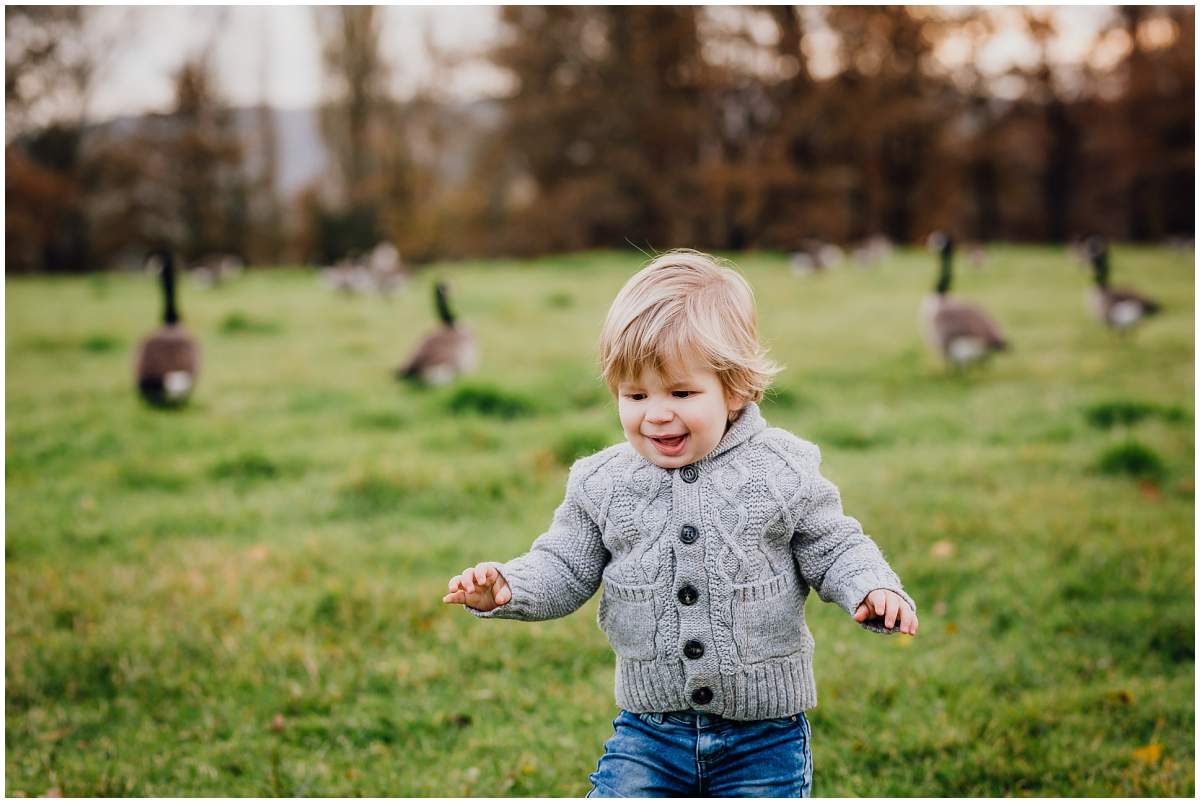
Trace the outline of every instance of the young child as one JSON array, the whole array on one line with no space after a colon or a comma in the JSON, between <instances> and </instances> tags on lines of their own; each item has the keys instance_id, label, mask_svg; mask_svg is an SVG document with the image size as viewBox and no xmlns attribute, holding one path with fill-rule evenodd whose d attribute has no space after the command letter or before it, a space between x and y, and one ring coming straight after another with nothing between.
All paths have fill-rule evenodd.
<instances>
[{"instance_id":1,"label":"young child","mask_svg":"<svg viewBox=\"0 0 1200 803\"><path fill-rule=\"evenodd\" d=\"M858 521L843 514L838 489L819 473L820 454L816 446L765 422L757 405L777 369L758 342L752 290L739 273L696 251L680 250L659 256L627 282L609 309L600 348L604 380L615 395L626 441L575 462L549 531L537 538L528 553L506 563L483 562L452 578L443 602L466 605L475 615L536 621L564 616L578 609L604 584L597 620L616 653L615 697L621 710L591 781L589 797L712 796L795 797L810 794L812 770L806 710L817 704L812 668L814 644L803 610L810 588L873 631L917 634L916 606Z\"/></svg>"}]
</instances>

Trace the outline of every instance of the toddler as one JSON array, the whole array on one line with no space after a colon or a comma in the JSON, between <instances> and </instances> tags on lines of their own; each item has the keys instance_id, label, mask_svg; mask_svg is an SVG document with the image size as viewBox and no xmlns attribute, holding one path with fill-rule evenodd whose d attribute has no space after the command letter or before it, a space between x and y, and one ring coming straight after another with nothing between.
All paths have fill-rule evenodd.
<instances>
[{"instance_id":1,"label":"toddler","mask_svg":"<svg viewBox=\"0 0 1200 803\"><path fill-rule=\"evenodd\" d=\"M550 529L534 541L528 553L506 563L484 562L451 579L444 603L463 604L475 615L536 621L565 616L581 606L604 584L597 620L616 653L615 695L621 711L591 780L590 797L723 796L808 797L812 776L809 726L804 712L817 704L812 668L814 644L803 610L810 588L873 631L917 634L916 606L858 521L843 514L838 489L819 474L820 453L813 444L766 423L756 405L777 369L758 342L752 289L738 273L704 254L681 249L661 255L630 279L614 300L603 327L600 353L604 379L615 396L626 441L575 462Z\"/></svg>"}]
</instances>

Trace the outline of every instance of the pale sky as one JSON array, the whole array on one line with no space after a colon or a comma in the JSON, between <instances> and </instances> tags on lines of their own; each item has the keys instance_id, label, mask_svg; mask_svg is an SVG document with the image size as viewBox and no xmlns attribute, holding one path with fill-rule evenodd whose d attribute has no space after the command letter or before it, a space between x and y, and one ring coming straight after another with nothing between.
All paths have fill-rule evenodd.
<instances>
[{"instance_id":1,"label":"pale sky","mask_svg":"<svg viewBox=\"0 0 1200 803\"><path fill-rule=\"evenodd\" d=\"M171 102L170 74L184 59L214 41L214 64L222 92L235 105L252 105L262 98L265 69L268 102L282 109L314 106L322 92L319 47L312 7L258 6L92 6L88 34L96 42L117 42L117 46L102 46L107 54L88 109L92 119L167 109ZM396 95L404 97L428 74L429 63L421 43L426 29L440 47L476 53L492 41L498 30L495 6L391 6L383 9L385 56L392 62ZM1055 61L1077 61L1111 11L1111 6L1057 7L1060 35L1054 50ZM984 71L999 73L1012 64L1027 64L1036 54L1016 28L1015 12L999 7L994 11L1003 19L1011 15L1014 21L975 56ZM444 88L452 97L469 98L497 94L505 89L503 74L478 61L454 71L454 84ZM950 41L939 55L950 67L966 58L966 52ZM819 54L826 31L810 30L812 42ZM822 65L819 56L813 65L819 76Z\"/></svg>"}]
</instances>

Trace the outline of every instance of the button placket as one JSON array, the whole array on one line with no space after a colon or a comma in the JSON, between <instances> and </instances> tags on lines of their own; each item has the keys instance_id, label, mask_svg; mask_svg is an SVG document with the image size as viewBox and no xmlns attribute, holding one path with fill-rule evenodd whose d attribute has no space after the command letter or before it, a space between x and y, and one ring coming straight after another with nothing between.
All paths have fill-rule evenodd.
<instances>
[{"instance_id":1,"label":"button placket","mask_svg":"<svg viewBox=\"0 0 1200 803\"><path fill-rule=\"evenodd\" d=\"M700 471L694 464L677 468L678 481L674 484L677 518L678 551L680 558L676 565L675 583L680 625L680 639L676 648L683 659L686 698L692 707L709 708L718 695L712 685L717 668L715 651L707 649L706 643L711 643L711 626L706 609L709 602L704 590L707 586L707 574L704 557L706 541L701 535L705 508L699 483Z\"/></svg>"}]
</instances>

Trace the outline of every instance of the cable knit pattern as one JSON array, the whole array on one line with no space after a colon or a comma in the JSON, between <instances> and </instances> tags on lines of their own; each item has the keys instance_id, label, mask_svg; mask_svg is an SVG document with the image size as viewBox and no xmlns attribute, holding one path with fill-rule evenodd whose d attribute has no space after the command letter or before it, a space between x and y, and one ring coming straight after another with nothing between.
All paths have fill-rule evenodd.
<instances>
[{"instance_id":1,"label":"cable knit pattern","mask_svg":"<svg viewBox=\"0 0 1200 803\"><path fill-rule=\"evenodd\" d=\"M789 716L817 705L812 670L813 639L805 621L804 606L810 589L851 614L872 589L891 589L917 608L857 519L844 515L838 489L820 474L820 452L813 444L765 423L756 404L749 405L711 453L691 466L670 470L656 467L624 442L576 462L569 474L566 495L548 531L535 540L528 554L496 566L511 586L512 600L491 612L470 611L478 617L541 620L564 616L579 608L604 584L597 620L616 652L616 698L619 706L634 713L694 709L741 721ZM883 625L867 622L865 628L884 633Z\"/></svg>"}]
</instances>

